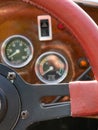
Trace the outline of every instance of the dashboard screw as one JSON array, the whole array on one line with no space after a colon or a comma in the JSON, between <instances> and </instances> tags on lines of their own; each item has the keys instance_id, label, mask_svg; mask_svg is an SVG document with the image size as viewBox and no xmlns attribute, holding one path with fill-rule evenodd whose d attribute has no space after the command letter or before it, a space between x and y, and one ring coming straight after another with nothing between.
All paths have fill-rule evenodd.
<instances>
[{"instance_id":1,"label":"dashboard screw","mask_svg":"<svg viewBox=\"0 0 98 130\"><path fill-rule=\"evenodd\" d=\"M8 72L7 80L8 79L12 81L16 78L16 76L15 72Z\"/></svg>"},{"instance_id":2,"label":"dashboard screw","mask_svg":"<svg viewBox=\"0 0 98 130\"><path fill-rule=\"evenodd\" d=\"M29 113L26 109L25 111L22 111L21 114L21 118L23 119L27 119L29 115Z\"/></svg>"}]
</instances>

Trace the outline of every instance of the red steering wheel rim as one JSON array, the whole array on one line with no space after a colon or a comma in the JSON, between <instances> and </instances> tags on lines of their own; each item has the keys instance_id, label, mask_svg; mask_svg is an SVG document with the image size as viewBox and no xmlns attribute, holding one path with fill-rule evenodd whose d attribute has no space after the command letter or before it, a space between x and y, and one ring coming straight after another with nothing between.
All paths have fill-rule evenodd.
<instances>
[{"instance_id":1,"label":"red steering wheel rim","mask_svg":"<svg viewBox=\"0 0 98 130\"><path fill-rule=\"evenodd\" d=\"M91 18L79 7L71 0L38 0L30 0L30 3L42 8L43 9L60 20L60 21L64 23L73 34L78 40L85 52L89 60L93 70L96 80L98 79L98 48L97 50L98 42L98 28L97 26ZM22 1L28 2L28 0L24 0Z\"/></svg>"}]
</instances>

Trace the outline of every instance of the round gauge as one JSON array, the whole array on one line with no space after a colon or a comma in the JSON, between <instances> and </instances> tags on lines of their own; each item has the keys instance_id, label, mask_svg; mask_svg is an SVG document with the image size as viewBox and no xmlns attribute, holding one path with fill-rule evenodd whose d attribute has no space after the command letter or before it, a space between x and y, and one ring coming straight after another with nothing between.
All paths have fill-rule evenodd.
<instances>
[{"instance_id":1,"label":"round gauge","mask_svg":"<svg viewBox=\"0 0 98 130\"><path fill-rule=\"evenodd\" d=\"M15 35L11 36L4 41L1 48L1 54L2 58L6 64L7 64L12 67L16 68L20 68L28 64L31 60L33 56L33 48L32 44L29 39L28 39L24 36L18 35Z\"/></svg>"},{"instance_id":2,"label":"round gauge","mask_svg":"<svg viewBox=\"0 0 98 130\"><path fill-rule=\"evenodd\" d=\"M45 52L47 53L43 53L37 60L35 66L35 71L37 76L42 82L50 84L52 83L53 84L59 83L59 82L63 81L66 76L67 76L68 72L68 63L66 59L65 60L64 56L56 52Z\"/></svg>"}]
</instances>

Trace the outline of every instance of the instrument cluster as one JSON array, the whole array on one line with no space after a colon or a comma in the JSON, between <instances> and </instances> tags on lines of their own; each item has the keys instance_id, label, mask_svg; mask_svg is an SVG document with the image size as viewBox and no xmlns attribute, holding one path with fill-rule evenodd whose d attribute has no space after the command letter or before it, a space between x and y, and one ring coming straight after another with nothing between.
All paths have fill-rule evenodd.
<instances>
[{"instance_id":1,"label":"instrument cluster","mask_svg":"<svg viewBox=\"0 0 98 130\"><path fill-rule=\"evenodd\" d=\"M47 12L44 12L44 10L41 10L32 6L30 6L22 2L20 2L20 7L18 1L14 1L16 2L15 6L10 3L8 3L7 7L11 7L12 11L8 13L9 9L5 12L4 8L2 8L2 12L5 14L2 14L2 21L0 25L0 47L1 53L0 58L0 62L10 67L16 71L27 83L34 84L39 84L43 83L47 84L66 83L77 79L89 66L88 61L85 56L84 52L80 45L78 41L73 35L67 28L64 24L59 21L59 19L56 19L50 15L47 15ZM16 11L16 6L18 10L22 9L20 10L22 11ZM15 11L13 14L13 9ZM7 16L9 17L4 17Z\"/></svg>"},{"instance_id":2,"label":"instrument cluster","mask_svg":"<svg viewBox=\"0 0 98 130\"><path fill-rule=\"evenodd\" d=\"M68 62L66 58L61 54L59 52L53 51L49 51L42 53L37 59L35 63L35 72L38 79L44 83L53 84L62 82L65 77L67 76L69 67L68 66ZM19 68L17 69L24 67L30 63L33 59L34 51L33 43L26 37L21 35L13 35L9 37L3 42L3 43L1 47L1 54L3 62L7 65L14 68Z\"/></svg>"}]
</instances>

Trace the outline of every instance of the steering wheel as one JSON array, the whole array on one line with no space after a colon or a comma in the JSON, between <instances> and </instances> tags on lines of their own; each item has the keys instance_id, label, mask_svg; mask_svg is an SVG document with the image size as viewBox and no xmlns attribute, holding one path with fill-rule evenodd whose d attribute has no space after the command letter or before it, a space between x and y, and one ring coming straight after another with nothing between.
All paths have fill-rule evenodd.
<instances>
[{"instance_id":1,"label":"steering wheel","mask_svg":"<svg viewBox=\"0 0 98 130\"><path fill-rule=\"evenodd\" d=\"M98 43L98 28L97 26L91 18L79 7L73 1L69 0L54 0L56 1L50 0L21 0L21 1L34 6L43 10L50 14L57 19L63 23L73 34L77 39L84 50L89 60L93 70L94 74L96 80L94 81L72 82L67 84L47 85L48 84L41 85L37 85L29 84L25 83L17 73L11 69L1 64L0 65L0 129L3 130L25 130L29 125L39 121L43 121L45 120L59 118L69 116L93 116L98 114L98 103L97 99L98 95L98 82L97 84L98 76L98 51L97 47ZM54 96L58 96L70 95L71 99L71 101L67 103L61 103L51 104L45 105L40 103L40 98L44 96ZM5 2L7 1L3 0L3 4ZM11 11L13 10L9 10L9 14ZM85 109L86 112L84 112L84 107ZM2 23L2 19L0 18L0 19ZM93 105L89 104L93 103ZM2 12L1 10L0 15ZM6 8L5 11L6 13ZM78 95L77 93L78 90Z\"/></svg>"}]
</instances>

